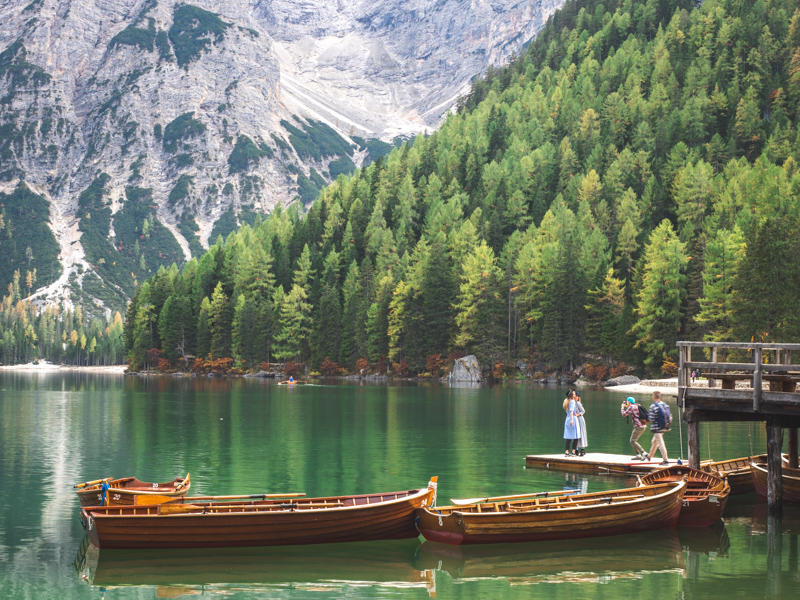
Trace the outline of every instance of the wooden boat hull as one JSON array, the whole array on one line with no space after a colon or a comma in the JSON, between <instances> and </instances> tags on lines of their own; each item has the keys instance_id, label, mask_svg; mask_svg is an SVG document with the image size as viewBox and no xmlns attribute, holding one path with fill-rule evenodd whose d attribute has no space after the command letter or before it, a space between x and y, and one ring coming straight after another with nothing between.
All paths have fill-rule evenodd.
<instances>
[{"instance_id":1,"label":"wooden boat hull","mask_svg":"<svg viewBox=\"0 0 800 600\"><path fill-rule=\"evenodd\" d=\"M700 470L727 478L729 484L731 488L731 494L736 495L750 493L755 491L753 475L750 469L750 462L754 461L759 462L766 461L766 454L754 457L746 457L728 460L705 463L700 466Z\"/></svg>"},{"instance_id":2,"label":"wooden boat hull","mask_svg":"<svg viewBox=\"0 0 800 600\"><path fill-rule=\"evenodd\" d=\"M83 508L82 521L92 544L99 548L133 549L140 548L205 548L315 544L412 538L417 536L413 515L415 509L432 504L435 500L435 483L425 489L356 496L306 499L289 502L279 500L235 503L224 505L185 505L172 503L158 507L107 507ZM182 508L194 511L169 513ZM320 508L323 503L330 503L330 507ZM301 508L304 504L315 508Z\"/></svg>"},{"instance_id":3,"label":"wooden boat hull","mask_svg":"<svg viewBox=\"0 0 800 600\"><path fill-rule=\"evenodd\" d=\"M792 469L784 464L782 466L782 500L789 503L800 503L800 469ZM760 464L753 462L751 465L751 470L753 475L755 490L758 495L763 498L767 498L767 480L768 472L766 464Z\"/></svg>"},{"instance_id":4,"label":"wooden boat hull","mask_svg":"<svg viewBox=\"0 0 800 600\"><path fill-rule=\"evenodd\" d=\"M654 485L665 482L687 479L687 489L683 498L680 516L678 522L678 527L710 527L720 520L731 491L730 486L726 484L724 479L714 474L682 465L668 467L641 477L640 481L641 485Z\"/></svg>"},{"instance_id":5,"label":"wooden boat hull","mask_svg":"<svg viewBox=\"0 0 800 600\"><path fill-rule=\"evenodd\" d=\"M609 536L672 528L677 525L686 484L682 482L652 487L653 495L614 504L600 504L589 506L564 506L545 509L540 508L515 512L462 512L464 507L445 507L441 509L422 508L416 511L419 529L426 540L454 545L541 541ZM604 494L633 494L644 487L635 489L572 496L573 501L577 502L585 498L602 498Z\"/></svg>"},{"instance_id":6,"label":"wooden boat hull","mask_svg":"<svg viewBox=\"0 0 800 600\"><path fill-rule=\"evenodd\" d=\"M159 504L172 499L186 496L191 486L190 477L187 473L187 477L180 477L170 482L158 483L143 482L133 477L129 477L109 480L109 488L106 493L107 506L126 506ZM81 508L100 505L102 496L101 484L95 485L76 490Z\"/></svg>"}]
</instances>

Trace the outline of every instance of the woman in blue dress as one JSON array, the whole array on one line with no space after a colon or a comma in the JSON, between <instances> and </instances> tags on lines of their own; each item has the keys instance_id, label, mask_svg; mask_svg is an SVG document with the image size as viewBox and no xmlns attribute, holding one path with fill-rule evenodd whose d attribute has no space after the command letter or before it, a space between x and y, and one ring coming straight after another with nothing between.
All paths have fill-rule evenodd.
<instances>
[{"instance_id":1,"label":"woman in blue dress","mask_svg":"<svg viewBox=\"0 0 800 600\"><path fill-rule=\"evenodd\" d=\"M576 414L577 410L576 402L574 398L574 391L570 391L564 401L563 406L567 414L564 427L565 451L565 456L575 456L577 451L579 441L581 436L578 418ZM570 443L572 443L572 453L570 453Z\"/></svg>"}]
</instances>

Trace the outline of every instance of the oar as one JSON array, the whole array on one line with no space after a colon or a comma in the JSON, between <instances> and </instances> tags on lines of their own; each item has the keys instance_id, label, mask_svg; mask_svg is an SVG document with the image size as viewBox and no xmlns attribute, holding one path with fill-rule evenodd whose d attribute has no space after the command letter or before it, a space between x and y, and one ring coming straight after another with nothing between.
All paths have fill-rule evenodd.
<instances>
[{"instance_id":1,"label":"oar","mask_svg":"<svg viewBox=\"0 0 800 600\"><path fill-rule=\"evenodd\" d=\"M496 497L471 498L465 499L450 499L451 502L456 505L465 505L482 503L490 501L499 501L521 499L530 498L540 496L544 496L546 497L550 495L561 496L579 493L579 490L573 490L571 491L549 491L527 494L516 495Z\"/></svg>"},{"instance_id":2,"label":"oar","mask_svg":"<svg viewBox=\"0 0 800 600\"><path fill-rule=\"evenodd\" d=\"M86 482L79 484L74 485L74 488L79 489L81 489L85 487L95 485L102 482L111 480L112 478L113 477L108 477L106 478L105 478L89 482Z\"/></svg>"},{"instance_id":3,"label":"oar","mask_svg":"<svg viewBox=\"0 0 800 600\"><path fill-rule=\"evenodd\" d=\"M288 493L284 494L266 494L244 495L216 496L196 496L183 498L178 500L180 502L193 502L199 500L223 500L246 499L257 499L280 498L304 497L306 493ZM177 500L174 497L173 500Z\"/></svg>"}]
</instances>

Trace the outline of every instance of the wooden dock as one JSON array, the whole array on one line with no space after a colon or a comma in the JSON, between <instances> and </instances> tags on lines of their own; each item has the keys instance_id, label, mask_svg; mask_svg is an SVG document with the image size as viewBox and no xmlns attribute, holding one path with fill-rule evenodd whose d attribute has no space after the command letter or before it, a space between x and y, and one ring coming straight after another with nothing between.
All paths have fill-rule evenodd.
<instances>
[{"instance_id":1,"label":"wooden dock","mask_svg":"<svg viewBox=\"0 0 800 600\"><path fill-rule=\"evenodd\" d=\"M526 456L526 467L578 473L624 475L633 476L647 473L660 468L661 458L645 461L631 460L630 455L622 455L603 453L588 453L584 456L567 457L563 454L531 455ZM670 465L676 465L678 460L669 460Z\"/></svg>"},{"instance_id":2,"label":"wooden dock","mask_svg":"<svg viewBox=\"0 0 800 600\"><path fill-rule=\"evenodd\" d=\"M697 342L679 341L678 404L684 411L683 419L688 423L688 446L689 466L699 467L699 423L703 421L764 421L766 426L768 475L768 511L776 516L782 512L782 492L781 485L783 429L788 431L788 465L793 468L798 468L798 428L800 424L800 364L792 364L792 353L800 352L800 344L719 342ZM696 387L692 382L691 373L698 370L709 380L709 387ZM713 380L721 380L721 389L712 386ZM737 381L749 387L737 389Z\"/></svg>"}]
</instances>

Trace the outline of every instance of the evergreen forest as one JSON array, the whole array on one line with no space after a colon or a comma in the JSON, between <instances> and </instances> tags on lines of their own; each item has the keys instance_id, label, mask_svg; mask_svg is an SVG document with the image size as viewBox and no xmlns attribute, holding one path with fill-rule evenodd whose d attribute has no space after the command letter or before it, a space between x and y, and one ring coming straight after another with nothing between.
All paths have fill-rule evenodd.
<instances>
[{"instance_id":1,"label":"evergreen forest","mask_svg":"<svg viewBox=\"0 0 800 600\"><path fill-rule=\"evenodd\" d=\"M137 288L125 319L125 352L133 368L227 359L239 369L257 368L262 362L291 361L330 373L366 368L404 374L436 373L448 357L475 353L486 370L525 360L542 370L570 368L587 356L606 365L625 363L649 373L669 372L678 339L789 341L800 339L800 182L798 124L800 89L800 1L792 0L664 0L568 0L520 57L478 79L439 131L418 138L322 190L303 216L294 206L242 227L179 270L164 268Z\"/></svg>"},{"instance_id":2,"label":"evergreen forest","mask_svg":"<svg viewBox=\"0 0 800 600\"><path fill-rule=\"evenodd\" d=\"M11 365L43 360L57 364L68 364L78 366L119 365L124 357L123 320L118 311L108 320L102 310L99 315L93 315L78 305L73 307L49 306L42 308L24 295L31 290L31 271L27 272L26 291L21 284L21 271L15 270L7 292L0 302L0 364Z\"/></svg>"}]
</instances>

